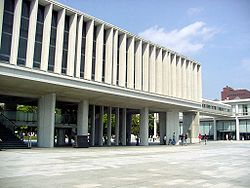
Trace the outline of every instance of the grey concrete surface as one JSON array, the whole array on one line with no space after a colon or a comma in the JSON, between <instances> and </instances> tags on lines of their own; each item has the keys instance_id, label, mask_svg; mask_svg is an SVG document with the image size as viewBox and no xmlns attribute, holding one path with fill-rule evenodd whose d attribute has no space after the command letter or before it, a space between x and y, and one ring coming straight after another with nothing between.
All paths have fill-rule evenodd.
<instances>
[{"instance_id":1,"label":"grey concrete surface","mask_svg":"<svg viewBox=\"0 0 250 188\"><path fill-rule=\"evenodd\" d=\"M47 188L54 187L66 188L115 187L134 187L138 188L163 187L214 187L218 188L231 187L250 187L250 141L236 142L217 142L208 142L209 145L199 144L184 146L141 146L119 147L109 147L81 149L69 148L56 148L50 149L34 148L30 150L8 150L0 152L0 187L23 187L28 188L43 187Z\"/></svg>"}]
</instances>

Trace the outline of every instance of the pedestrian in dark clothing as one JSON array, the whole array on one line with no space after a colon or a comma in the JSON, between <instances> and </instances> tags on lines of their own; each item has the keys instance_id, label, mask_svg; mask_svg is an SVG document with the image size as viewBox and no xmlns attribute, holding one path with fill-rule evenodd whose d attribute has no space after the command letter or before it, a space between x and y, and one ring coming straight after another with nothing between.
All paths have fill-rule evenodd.
<instances>
[{"instance_id":1,"label":"pedestrian in dark clothing","mask_svg":"<svg viewBox=\"0 0 250 188\"><path fill-rule=\"evenodd\" d=\"M208 138L206 134L204 135L205 145L207 144L207 140Z\"/></svg>"}]
</instances>

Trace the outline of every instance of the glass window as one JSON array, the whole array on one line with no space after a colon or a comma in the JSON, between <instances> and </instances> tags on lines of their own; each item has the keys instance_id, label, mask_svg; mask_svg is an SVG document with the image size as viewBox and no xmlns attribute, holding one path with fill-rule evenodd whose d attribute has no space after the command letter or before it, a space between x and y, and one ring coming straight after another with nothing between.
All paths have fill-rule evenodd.
<instances>
[{"instance_id":1,"label":"glass window","mask_svg":"<svg viewBox=\"0 0 250 188\"><path fill-rule=\"evenodd\" d=\"M119 82L119 61L120 53L119 55L120 47L121 40L120 37L122 36L118 35L118 41L117 46L118 44L117 49L117 76L116 83L118 86Z\"/></svg>"},{"instance_id":2,"label":"glass window","mask_svg":"<svg viewBox=\"0 0 250 188\"><path fill-rule=\"evenodd\" d=\"M85 60L85 54L86 38L86 24L87 23L83 22L82 35L82 44L81 53L81 57L80 72L80 78L83 78L84 76Z\"/></svg>"},{"instance_id":3,"label":"glass window","mask_svg":"<svg viewBox=\"0 0 250 188\"><path fill-rule=\"evenodd\" d=\"M5 0L4 5L4 10L7 11L14 13L12 12L14 12L14 8L15 4L14 0Z\"/></svg>"},{"instance_id":4,"label":"glass window","mask_svg":"<svg viewBox=\"0 0 250 188\"><path fill-rule=\"evenodd\" d=\"M92 75L91 79L94 80L95 76L95 66L96 52L96 46L97 32L97 26L94 26L94 30L93 43L93 47L92 62Z\"/></svg>"},{"instance_id":5,"label":"glass window","mask_svg":"<svg viewBox=\"0 0 250 188\"><path fill-rule=\"evenodd\" d=\"M37 17L36 32L35 42L34 57L34 62L33 66L37 68L40 68L41 58L42 43L43 33L44 16L44 7L40 5L39 4L38 10Z\"/></svg>"},{"instance_id":6,"label":"glass window","mask_svg":"<svg viewBox=\"0 0 250 188\"><path fill-rule=\"evenodd\" d=\"M20 33L19 46L18 55L17 64L20 65L25 65L26 56L27 44L28 33L29 23L29 18L30 6L30 2L26 0L24 0L22 6L22 11L21 24Z\"/></svg>"},{"instance_id":7,"label":"glass window","mask_svg":"<svg viewBox=\"0 0 250 188\"><path fill-rule=\"evenodd\" d=\"M68 46L69 30L69 23L70 17L68 16L66 16L65 19L64 37L63 46L63 53L62 66L62 70L61 70L63 74L65 74L67 69L67 64L68 50Z\"/></svg>"},{"instance_id":8,"label":"glass window","mask_svg":"<svg viewBox=\"0 0 250 188\"><path fill-rule=\"evenodd\" d=\"M8 62L9 60L10 53L11 49L12 31L13 21L14 3L14 0L5 0L4 5L3 21L2 30L1 46L0 51L0 60L2 60L4 62Z\"/></svg>"},{"instance_id":9,"label":"glass window","mask_svg":"<svg viewBox=\"0 0 250 188\"><path fill-rule=\"evenodd\" d=\"M243 115L248 115L248 107L245 103L243 106L242 104L243 111Z\"/></svg>"},{"instance_id":10,"label":"glass window","mask_svg":"<svg viewBox=\"0 0 250 188\"><path fill-rule=\"evenodd\" d=\"M104 29L103 44L103 58L102 73L102 80L104 83L105 77L105 71L106 57L106 30Z\"/></svg>"},{"instance_id":11,"label":"glass window","mask_svg":"<svg viewBox=\"0 0 250 188\"><path fill-rule=\"evenodd\" d=\"M54 71L54 67L55 55L55 47L56 43L57 27L57 17L58 13L55 11L53 11L52 14L51 32L50 41L49 58L48 66L48 70L50 71Z\"/></svg>"}]
</instances>

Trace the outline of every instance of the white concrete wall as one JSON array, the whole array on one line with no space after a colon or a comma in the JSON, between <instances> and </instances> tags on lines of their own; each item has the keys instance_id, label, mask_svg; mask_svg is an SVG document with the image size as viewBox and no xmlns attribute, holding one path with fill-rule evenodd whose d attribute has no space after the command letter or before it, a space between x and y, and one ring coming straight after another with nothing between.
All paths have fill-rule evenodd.
<instances>
[{"instance_id":1,"label":"white concrete wall","mask_svg":"<svg viewBox=\"0 0 250 188\"><path fill-rule=\"evenodd\" d=\"M202 86L201 81L201 66L195 62L181 55L167 49L161 47L137 37L109 24L90 17L63 6L58 11L56 2L42 0L32 0L30 8L29 32L27 44L26 67L33 68L34 49L36 32L36 28L38 5L42 1L46 2L45 11L41 57L41 63L40 70L48 71L49 50L51 29L52 12L54 8L58 13L54 73L61 74L63 53L63 47L65 20L66 15L70 15L70 21L67 62L66 75L72 77L80 78L82 38L82 33L83 21L86 22L86 46L85 50L84 79L102 83L116 85L130 89L153 93L170 97L186 99L193 101L201 101ZM15 14L13 24L13 33L10 60L10 64L17 64L21 20L22 4L22 0L15 0ZM94 80L92 80L92 64L94 24L97 28L96 51L95 74ZM104 37L106 38L105 67L102 66ZM105 71L105 78L103 82L102 76L103 68ZM117 71L117 57L119 55L119 68ZM106 36L104 36L104 28L106 31ZM119 74L118 82L117 84L117 74ZM120 44L118 44L118 36L120 40ZM126 57L126 49L129 50ZM119 46L119 54L117 49Z\"/></svg>"},{"instance_id":2,"label":"white concrete wall","mask_svg":"<svg viewBox=\"0 0 250 188\"><path fill-rule=\"evenodd\" d=\"M134 67L135 59L134 57L135 41L134 37L128 39L128 45L127 43L128 48L127 61L127 88L134 89L134 71L135 71Z\"/></svg>"}]
</instances>

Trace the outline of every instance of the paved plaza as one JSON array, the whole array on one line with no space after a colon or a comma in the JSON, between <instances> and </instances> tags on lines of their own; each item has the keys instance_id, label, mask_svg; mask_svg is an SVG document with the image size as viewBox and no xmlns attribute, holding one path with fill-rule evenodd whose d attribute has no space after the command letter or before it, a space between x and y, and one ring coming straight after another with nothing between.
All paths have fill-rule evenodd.
<instances>
[{"instance_id":1,"label":"paved plaza","mask_svg":"<svg viewBox=\"0 0 250 188\"><path fill-rule=\"evenodd\" d=\"M234 142L209 142L208 145L199 144L184 146L162 146L158 145L152 146L108 147L82 149L68 148L58 148L48 149L36 148L28 150L8 150L0 152L0 187L23 187L27 188L42 187L78 188L101 187L134 187L139 188L154 187L216 187L220 188L229 187L250 187L250 141L238 142Z\"/></svg>"}]
</instances>

